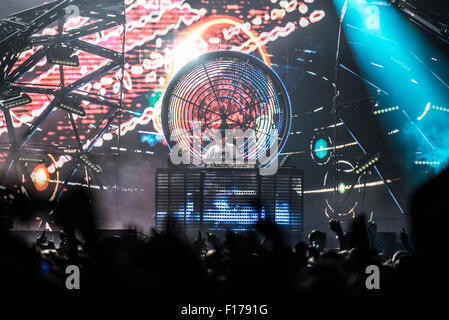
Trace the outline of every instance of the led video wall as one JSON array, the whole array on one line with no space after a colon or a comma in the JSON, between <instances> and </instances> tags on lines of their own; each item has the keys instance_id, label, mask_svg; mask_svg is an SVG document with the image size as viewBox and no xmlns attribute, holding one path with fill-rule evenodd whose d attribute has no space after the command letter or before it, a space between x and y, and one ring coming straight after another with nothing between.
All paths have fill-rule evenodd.
<instances>
[{"instance_id":1,"label":"led video wall","mask_svg":"<svg viewBox=\"0 0 449 320\"><path fill-rule=\"evenodd\" d=\"M124 78L124 108L121 119L120 135L124 136L132 132L137 133L136 138L150 147L163 142L161 133L160 110L163 93L174 73L185 64L194 58L206 52L217 50L234 50L254 54L271 67L270 54L267 50L267 45L289 36L299 29L321 21L325 16L325 11L321 10L318 1L311 0L299 1L236 1L136 0L125 0L127 17L125 45L126 59ZM50 124L42 127L29 143L65 146L75 146L75 138L68 118L61 114L53 118ZM46 108L50 101L48 96L40 94L30 94L33 103L11 111L14 128L25 128ZM44 57L30 72L20 79L21 82L56 87L60 85L58 66L48 64ZM78 78L101 67L107 63L105 59L85 52L79 52L79 67L65 67L65 82L69 83ZM97 80L80 87L78 91L100 95L119 95L120 85L118 81L120 70L106 74ZM101 118L105 116L108 108L82 102L87 114L83 117L75 116L81 141L86 138ZM122 26L81 38L87 42L97 44L120 52L123 38ZM102 147L108 149L116 147L114 139L118 133L118 127L112 126L96 144L95 148ZM78 27L88 23L88 19L73 17L68 20L64 27L68 29ZM2 114L0 114L0 141L6 142L7 129ZM18 62L19 65L32 55L39 47L35 47L23 53ZM56 160L57 166L63 166L71 156L60 156ZM56 27L43 30L42 35L56 35ZM1 152L0 161L5 158L7 152Z\"/></svg>"},{"instance_id":2,"label":"led video wall","mask_svg":"<svg viewBox=\"0 0 449 320\"><path fill-rule=\"evenodd\" d=\"M297 239L303 231L303 192L304 180L302 171L290 168L282 168L274 175L263 176L259 174L257 169L199 168L175 168L170 169L159 169L156 174L156 226L160 231L164 229L169 218L190 235L196 235L198 230L207 231L224 231L230 229L238 231L254 230L256 223L261 219L266 219L275 223L282 229L290 233L292 237Z\"/></svg>"}]
</instances>

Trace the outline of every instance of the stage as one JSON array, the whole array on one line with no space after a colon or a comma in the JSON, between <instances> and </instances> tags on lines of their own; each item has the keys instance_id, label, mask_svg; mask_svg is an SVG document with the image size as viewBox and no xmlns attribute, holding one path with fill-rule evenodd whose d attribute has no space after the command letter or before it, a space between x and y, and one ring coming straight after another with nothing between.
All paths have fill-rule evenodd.
<instances>
[{"instance_id":1,"label":"stage","mask_svg":"<svg viewBox=\"0 0 449 320\"><path fill-rule=\"evenodd\" d=\"M215 296L277 288L302 296L323 290L318 280L326 279L332 295L370 297L364 286L365 267L378 266L400 272L401 259L417 268L421 257L439 251L427 248L430 230L437 230L439 240L445 220L438 215L446 212L444 196L449 158L449 3L437 0L240 0L94 0L19 1L4 0L0 5L0 236L22 253L24 269L56 278L58 289L65 288L61 276L64 267L90 258L100 270L108 260L118 271L122 265L126 271L118 281L121 288L153 286L165 296L178 289L171 277L180 282L180 295L185 297L196 282L203 285L192 291L202 298L209 287ZM90 288L101 287L106 281L107 275L89 283ZM357 284L348 285L351 271L358 275ZM132 273L142 267L142 285ZM399 293L390 287L381 298ZM269 273L260 288L257 279ZM5 261L13 257L5 248ZM407 295L407 285L397 290ZM158 273L167 284L155 280ZM186 265L184 272L173 266ZM167 257L165 250L177 253Z\"/></svg>"}]
</instances>

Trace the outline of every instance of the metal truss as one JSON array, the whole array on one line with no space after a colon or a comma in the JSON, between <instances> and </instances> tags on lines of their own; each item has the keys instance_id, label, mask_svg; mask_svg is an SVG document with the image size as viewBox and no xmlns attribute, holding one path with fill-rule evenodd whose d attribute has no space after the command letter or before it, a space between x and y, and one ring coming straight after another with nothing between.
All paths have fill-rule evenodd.
<instances>
[{"instance_id":1,"label":"metal truss","mask_svg":"<svg viewBox=\"0 0 449 320\"><path fill-rule=\"evenodd\" d=\"M24 133L18 134L14 128L10 108L1 108L9 136L8 154L4 163L0 169L0 185L6 180L9 173L14 169L16 184L21 191L25 181L32 181L26 165L26 159L50 154L71 156L72 166L58 193L57 199L59 199L77 170L84 165L92 177L102 189L98 167L90 158L95 156L91 153L93 147L120 114L122 107L123 86L124 50L126 24L125 7L123 0L56 0L9 16L8 18L0 21L0 92L32 93L52 96L50 103L32 122ZM59 65L60 86L52 86L20 82L23 76L56 48L68 48L74 52L85 52L109 60L105 65L69 84L65 83L64 65ZM77 145L69 150L53 145L35 147L29 143L30 139L46 120L55 109L66 110ZM95 125L95 129L82 142L72 111L60 107L62 103L69 100L86 101L95 105L106 106L108 110L103 118ZM111 71L121 69L119 97L85 92L77 89ZM81 38L121 25L123 29L121 52L116 51L81 40ZM95 21L71 30L65 30L64 25L67 19L67 12L72 8L76 8L80 17L90 18ZM18 64L20 54L34 47L36 51L22 63ZM49 27L56 27L57 35L40 35L41 31ZM36 193L34 184L29 182L26 186Z\"/></svg>"},{"instance_id":2,"label":"metal truss","mask_svg":"<svg viewBox=\"0 0 449 320\"><path fill-rule=\"evenodd\" d=\"M449 24L448 15L445 16L443 12L436 12L422 6L425 1L407 0L390 0L396 7L406 15L409 19L425 29L431 31L439 38L447 44L449 44Z\"/></svg>"}]
</instances>

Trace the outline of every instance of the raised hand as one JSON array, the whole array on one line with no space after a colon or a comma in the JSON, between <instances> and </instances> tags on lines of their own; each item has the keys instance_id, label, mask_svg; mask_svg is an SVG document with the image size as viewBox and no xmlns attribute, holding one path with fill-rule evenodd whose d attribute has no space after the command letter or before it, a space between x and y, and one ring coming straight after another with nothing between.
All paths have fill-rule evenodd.
<instances>
[{"instance_id":1,"label":"raised hand","mask_svg":"<svg viewBox=\"0 0 449 320\"><path fill-rule=\"evenodd\" d=\"M340 221L335 219L333 219L329 221L329 226L331 230L337 234L337 236L341 237L343 234L343 232Z\"/></svg>"},{"instance_id":2,"label":"raised hand","mask_svg":"<svg viewBox=\"0 0 449 320\"><path fill-rule=\"evenodd\" d=\"M400 234L400 238L401 242L405 248L406 250L411 251L410 245L409 242L409 237L407 231L403 227L402 230Z\"/></svg>"}]
</instances>

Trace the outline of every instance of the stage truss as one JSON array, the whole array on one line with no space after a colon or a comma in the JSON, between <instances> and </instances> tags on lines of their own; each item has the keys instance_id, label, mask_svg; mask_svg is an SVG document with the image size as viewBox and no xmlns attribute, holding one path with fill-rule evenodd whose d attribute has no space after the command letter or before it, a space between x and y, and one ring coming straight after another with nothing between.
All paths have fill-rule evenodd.
<instances>
[{"instance_id":1,"label":"stage truss","mask_svg":"<svg viewBox=\"0 0 449 320\"><path fill-rule=\"evenodd\" d=\"M106 131L112 129L120 133L120 119L122 107L126 19L124 2L120 0L57 0L12 15L0 22L0 105L9 140L1 142L1 152L6 153L5 161L0 169L0 184L13 188L30 196L39 194L51 183L52 185L44 200L59 200L78 170L84 170L86 182L89 186L92 177L100 188L104 189L99 176L102 170L97 163L97 155L92 152L93 147ZM32 121L25 123L26 130L20 130L21 125L14 125L18 118L15 114L26 110L26 105L35 95L44 95L48 97L48 104L42 106ZM65 120L76 140L63 145L46 143L45 129L52 126L60 125ZM26 73L36 68L59 68L59 85L48 85L45 79L27 79ZM92 40L103 32L114 28L121 33L120 42L114 49L107 48ZM80 77L73 79L66 70L73 68L83 68L78 57L87 54L102 62L91 72L86 68ZM93 82L108 74L112 80L108 90L96 92L82 90L83 86ZM97 121L90 120L100 110L107 110L104 117ZM91 129L82 137L79 132L79 127L87 124ZM71 162L70 169L63 173L58 170L64 162ZM54 124L55 118L51 119L51 115L62 111L63 119ZM23 63L18 64L19 58L26 54L30 55ZM121 134L117 134L119 142ZM54 31L49 35L48 30Z\"/></svg>"}]
</instances>

